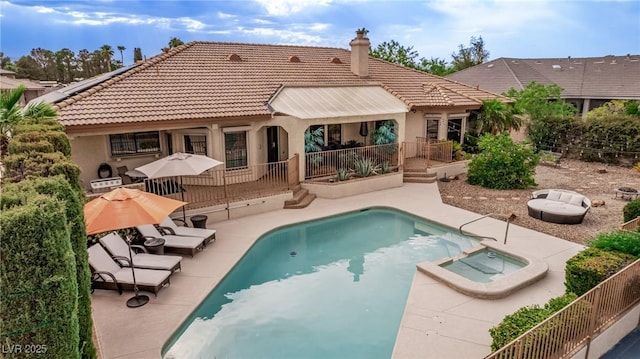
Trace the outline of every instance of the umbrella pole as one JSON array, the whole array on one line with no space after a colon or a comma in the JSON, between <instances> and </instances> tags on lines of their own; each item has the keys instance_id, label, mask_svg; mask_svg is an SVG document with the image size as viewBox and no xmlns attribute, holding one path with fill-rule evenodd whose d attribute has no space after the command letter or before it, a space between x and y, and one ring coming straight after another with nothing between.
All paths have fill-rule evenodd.
<instances>
[{"instance_id":1,"label":"umbrella pole","mask_svg":"<svg viewBox=\"0 0 640 359\"><path fill-rule=\"evenodd\" d=\"M180 176L180 186L181 198L184 203L184 192L182 176ZM183 218L183 222L186 227L186 216L185 209L186 205L184 205L182 206Z\"/></svg>"},{"instance_id":2,"label":"umbrella pole","mask_svg":"<svg viewBox=\"0 0 640 359\"><path fill-rule=\"evenodd\" d=\"M146 295L139 295L139 291L136 283L135 272L132 260L131 245L131 239L129 235L126 236L128 245L129 253L130 264L132 272L132 276L134 285L134 290L135 296L127 300L127 306L131 308L135 308L143 306L149 302L149 297Z\"/></svg>"}]
</instances>

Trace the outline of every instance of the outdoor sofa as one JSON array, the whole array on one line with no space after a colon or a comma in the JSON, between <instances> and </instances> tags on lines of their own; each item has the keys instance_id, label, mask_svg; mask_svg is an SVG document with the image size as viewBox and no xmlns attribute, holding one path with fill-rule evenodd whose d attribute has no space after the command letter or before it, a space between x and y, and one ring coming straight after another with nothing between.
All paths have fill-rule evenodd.
<instances>
[{"instance_id":1,"label":"outdoor sofa","mask_svg":"<svg viewBox=\"0 0 640 359\"><path fill-rule=\"evenodd\" d=\"M178 256L167 256L155 254L150 254L144 246L135 245L131 245L131 259L133 266L137 268L170 270L173 274L176 270L181 270L181 263L182 257ZM102 245L114 258L122 266L129 266L129 252L129 245L117 232L113 232L99 239L99 241Z\"/></svg>"},{"instance_id":2,"label":"outdoor sofa","mask_svg":"<svg viewBox=\"0 0 640 359\"><path fill-rule=\"evenodd\" d=\"M548 222L562 224L578 224L582 222L591 205L591 201L585 196L574 191L558 189L545 189L532 192L532 199L527 202L529 216Z\"/></svg>"},{"instance_id":3,"label":"outdoor sofa","mask_svg":"<svg viewBox=\"0 0 640 359\"><path fill-rule=\"evenodd\" d=\"M88 248L88 261L92 271L92 289L116 289L121 295L123 290L134 290L133 270L135 273L135 283L140 291L152 292L157 296L158 291L165 286L170 284L169 278L172 272L167 270L144 269L127 267L123 268L112 258L100 244L95 244Z\"/></svg>"}]
</instances>

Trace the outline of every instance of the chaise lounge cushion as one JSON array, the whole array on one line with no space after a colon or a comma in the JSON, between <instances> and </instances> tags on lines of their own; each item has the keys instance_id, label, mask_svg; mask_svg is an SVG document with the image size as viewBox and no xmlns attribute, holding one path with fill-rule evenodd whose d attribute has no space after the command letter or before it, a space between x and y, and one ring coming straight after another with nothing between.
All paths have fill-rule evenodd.
<instances>
[{"instance_id":1,"label":"chaise lounge cushion","mask_svg":"<svg viewBox=\"0 0 640 359\"><path fill-rule=\"evenodd\" d=\"M533 192L532 199L527 202L529 216L548 222L563 224L577 224L581 223L588 210L590 209L590 200L586 197L574 191L562 190L555 190L541 190Z\"/></svg>"},{"instance_id":2,"label":"chaise lounge cushion","mask_svg":"<svg viewBox=\"0 0 640 359\"><path fill-rule=\"evenodd\" d=\"M181 263L182 257L178 256L161 255L145 253L136 253L132 251L131 256L133 266L137 268L158 269L169 270L173 272L181 268ZM99 239L100 243L104 246L111 255L129 258L129 248L125 240L120 237L116 232L113 232ZM121 266L125 267L129 265L128 261L117 259L117 260Z\"/></svg>"}]
</instances>

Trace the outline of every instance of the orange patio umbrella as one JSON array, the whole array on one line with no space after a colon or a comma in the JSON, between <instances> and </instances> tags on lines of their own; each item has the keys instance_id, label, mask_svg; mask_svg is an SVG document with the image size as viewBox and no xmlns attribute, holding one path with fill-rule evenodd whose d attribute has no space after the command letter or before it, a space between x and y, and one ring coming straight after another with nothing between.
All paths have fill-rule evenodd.
<instances>
[{"instance_id":1,"label":"orange patio umbrella","mask_svg":"<svg viewBox=\"0 0 640 359\"><path fill-rule=\"evenodd\" d=\"M162 197L154 194L135 189L121 188L117 188L89 202L84 205L84 215L87 234L94 234L114 230L128 228L144 224L155 224L159 223L167 216L178 208L187 204L186 202L176 200Z\"/></svg>"}]
</instances>

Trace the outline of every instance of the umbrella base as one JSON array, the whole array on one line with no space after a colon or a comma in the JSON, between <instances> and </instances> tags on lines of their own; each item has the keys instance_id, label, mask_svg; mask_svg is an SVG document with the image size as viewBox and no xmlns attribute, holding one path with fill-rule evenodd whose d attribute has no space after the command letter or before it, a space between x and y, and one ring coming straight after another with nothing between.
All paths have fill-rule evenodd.
<instances>
[{"instance_id":1,"label":"umbrella base","mask_svg":"<svg viewBox=\"0 0 640 359\"><path fill-rule=\"evenodd\" d=\"M134 308L140 307L148 303L150 298L146 295L137 295L127 300L127 307Z\"/></svg>"}]
</instances>

